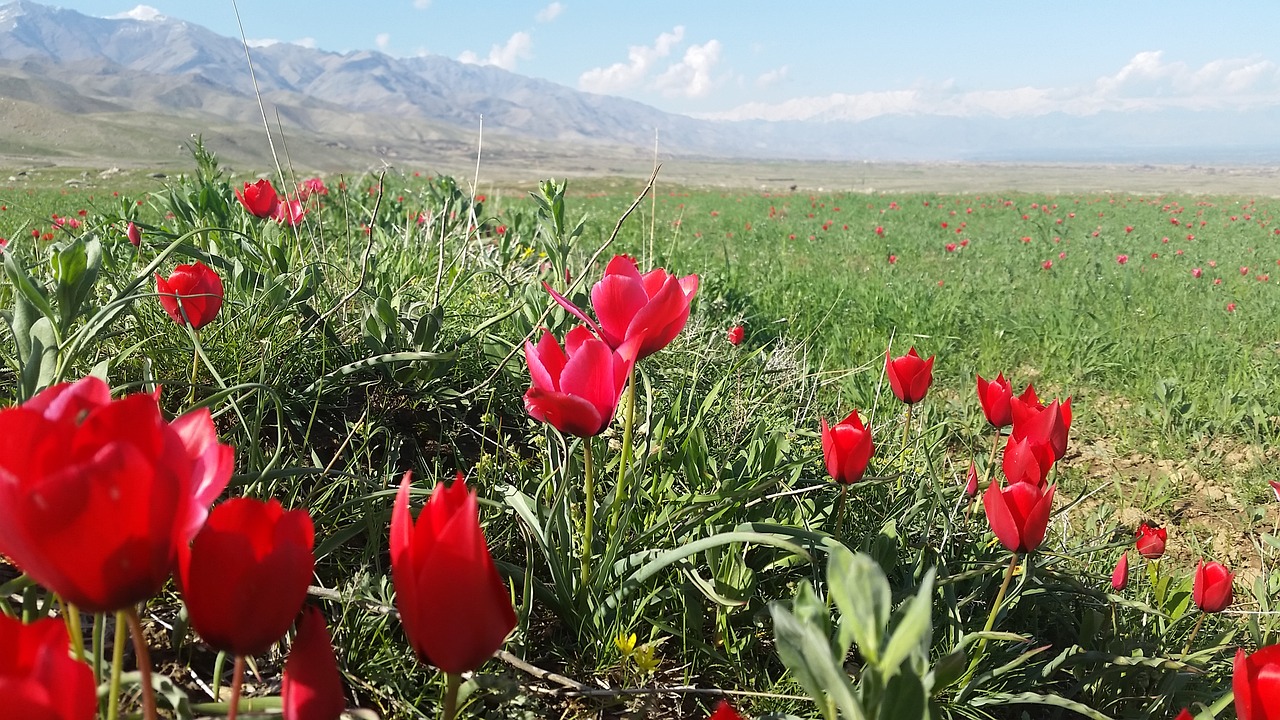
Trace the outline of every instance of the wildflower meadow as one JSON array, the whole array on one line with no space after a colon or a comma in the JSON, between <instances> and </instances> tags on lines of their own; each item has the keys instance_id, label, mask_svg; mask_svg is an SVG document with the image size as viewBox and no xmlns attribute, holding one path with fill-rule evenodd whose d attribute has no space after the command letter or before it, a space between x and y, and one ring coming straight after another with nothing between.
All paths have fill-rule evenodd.
<instances>
[{"instance_id":1,"label":"wildflower meadow","mask_svg":"<svg viewBox=\"0 0 1280 720\"><path fill-rule=\"evenodd\" d=\"M3 332L0 347L0 717L70 720L141 718L788 718L911 720L954 718L1280 718L1280 486L1274 469L1280 450L1280 200L1260 197L989 192L964 194L711 189L629 181L548 179L530 186L457 179L417 167L318 177L232 173L196 138L187 172L158 180L135 174L73 185L14 179L0 190Z\"/></svg>"}]
</instances>

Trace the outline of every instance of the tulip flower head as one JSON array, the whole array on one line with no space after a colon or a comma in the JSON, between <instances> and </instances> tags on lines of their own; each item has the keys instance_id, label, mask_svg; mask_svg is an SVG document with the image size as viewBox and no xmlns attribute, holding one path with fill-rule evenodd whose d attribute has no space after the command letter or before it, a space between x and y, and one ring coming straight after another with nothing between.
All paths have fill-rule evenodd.
<instances>
[{"instance_id":1,"label":"tulip flower head","mask_svg":"<svg viewBox=\"0 0 1280 720\"><path fill-rule=\"evenodd\" d=\"M1043 485L1054 462L1052 447L1047 444L1031 437L1018 438L1010 436L1003 455L1002 468L1010 483L1026 482L1035 485Z\"/></svg>"},{"instance_id":2,"label":"tulip flower head","mask_svg":"<svg viewBox=\"0 0 1280 720\"><path fill-rule=\"evenodd\" d=\"M551 332L545 332L537 345L526 341L525 354L533 384L523 397L526 410L534 419L549 423L565 434L581 437L590 437L601 433L612 420L632 366L636 360L635 351L640 339L632 339L615 351L584 327L577 326L567 334L563 351Z\"/></svg>"},{"instance_id":3,"label":"tulip flower head","mask_svg":"<svg viewBox=\"0 0 1280 720\"><path fill-rule=\"evenodd\" d=\"M1233 600L1233 575L1225 566L1217 562L1206 562L1201 558L1194 573L1192 600L1205 613L1217 613L1229 607Z\"/></svg>"},{"instance_id":4,"label":"tulip flower head","mask_svg":"<svg viewBox=\"0 0 1280 720\"><path fill-rule=\"evenodd\" d=\"M731 345L735 346L740 345L743 340L745 335L745 331L742 325L735 325L728 330L727 338Z\"/></svg>"},{"instance_id":5,"label":"tulip flower head","mask_svg":"<svg viewBox=\"0 0 1280 720\"><path fill-rule=\"evenodd\" d=\"M74 660L69 651L70 642L65 621L46 617L26 626L18 619L0 613L0 695L4 701L0 713L6 718L30 718L44 720L92 720L96 715L98 707L93 671L85 662Z\"/></svg>"},{"instance_id":6,"label":"tulip flower head","mask_svg":"<svg viewBox=\"0 0 1280 720\"><path fill-rule=\"evenodd\" d=\"M1271 645L1260 649L1252 654L1246 654L1243 649L1238 649L1233 664L1233 681L1234 701L1238 720L1280 720L1280 645Z\"/></svg>"},{"instance_id":7,"label":"tulip flower head","mask_svg":"<svg viewBox=\"0 0 1280 720\"><path fill-rule=\"evenodd\" d=\"M1195 720L1194 716L1190 713L1189 709L1183 708L1173 720Z\"/></svg>"},{"instance_id":8,"label":"tulip flower head","mask_svg":"<svg viewBox=\"0 0 1280 720\"><path fill-rule=\"evenodd\" d=\"M279 200L275 189L269 180L263 178L252 184L245 182L242 189L235 189L235 196L250 213L259 218L271 218L276 211Z\"/></svg>"},{"instance_id":9,"label":"tulip flower head","mask_svg":"<svg viewBox=\"0 0 1280 720\"><path fill-rule=\"evenodd\" d=\"M1122 591L1127 587L1129 567L1128 566L1127 551L1125 551L1117 563L1113 572L1111 579L1111 584L1114 591L1118 592Z\"/></svg>"},{"instance_id":10,"label":"tulip flower head","mask_svg":"<svg viewBox=\"0 0 1280 720\"><path fill-rule=\"evenodd\" d=\"M479 523L476 494L468 489L460 473L451 487L439 482L415 523L409 511L410 474L406 472L396 497L391 520L390 551L396 603L406 635L419 658L447 672L456 674L477 669L497 651L517 622L507 588L496 570Z\"/></svg>"},{"instance_id":11,"label":"tulip flower head","mask_svg":"<svg viewBox=\"0 0 1280 720\"><path fill-rule=\"evenodd\" d=\"M141 238L141 232L134 222L129 222L127 226L126 233L127 238L134 247L140 246Z\"/></svg>"},{"instance_id":12,"label":"tulip flower head","mask_svg":"<svg viewBox=\"0 0 1280 720\"><path fill-rule=\"evenodd\" d=\"M283 199L278 202L276 209L271 216L277 223L294 227L302 223L307 211L300 199L295 198L293 199Z\"/></svg>"},{"instance_id":13,"label":"tulip flower head","mask_svg":"<svg viewBox=\"0 0 1280 720\"><path fill-rule=\"evenodd\" d=\"M966 496L971 498L976 495L979 482L976 464L971 460L967 475L966 483L964 491Z\"/></svg>"},{"instance_id":14,"label":"tulip flower head","mask_svg":"<svg viewBox=\"0 0 1280 720\"><path fill-rule=\"evenodd\" d=\"M745 720L739 715L728 701L721 700L716 709L708 718L708 720Z\"/></svg>"},{"instance_id":15,"label":"tulip flower head","mask_svg":"<svg viewBox=\"0 0 1280 720\"><path fill-rule=\"evenodd\" d=\"M864 426L856 409L843 420L833 426L829 426L825 418L820 419L823 454L827 470L831 477L841 484L850 484L858 482L862 478L873 451L872 439L869 426Z\"/></svg>"},{"instance_id":16,"label":"tulip flower head","mask_svg":"<svg viewBox=\"0 0 1280 720\"><path fill-rule=\"evenodd\" d=\"M1012 424L1012 412L1010 406L1010 400L1012 396L1012 388L1001 372L994 381L987 381L981 375L977 375L977 390L982 410L988 422L998 429L1006 427Z\"/></svg>"},{"instance_id":17,"label":"tulip flower head","mask_svg":"<svg viewBox=\"0 0 1280 720\"><path fill-rule=\"evenodd\" d=\"M1044 540L1056 485L1047 487L1027 482L1013 482L1002 488L998 482L992 482L984 494L983 503L992 531L1005 548L1014 553L1034 551Z\"/></svg>"},{"instance_id":18,"label":"tulip flower head","mask_svg":"<svg viewBox=\"0 0 1280 720\"><path fill-rule=\"evenodd\" d=\"M1065 453L1072 414L1070 397L1061 403L1056 400L1044 407L1039 407L1038 399L1032 393L1031 398L1025 400L1021 397L1012 398L1010 402L1012 418L1012 427L1011 438L1030 438L1038 442L1046 444L1053 450L1053 457L1055 461L1061 458Z\"/></svg>"},{"instance_id":19,"label":"tulip flower head","mask_svg":"<svg viewBox=\"0 0 1280 720\"><path fill-rule=\"evenodd\" d=\"M217 273L198 261L191 265L178 265L168 279L156 274L157 291L162 308L178 326L186 326L189 320L192 330L199 330L215 318L222 307L224 296L223 282Z\"/></svg>"},{"instance_id":20,"label":"tulip flower head","mask_svg":"<svg viewBox=\"0 0 1280 720\"><path fill-rule=\"evenodd\" d=\"M244 497L230 499L216 506L190 546L180 549L178 569L181 590L192 626L211 647L248 657L264 653L288 631L304 604L314 567L314 534L311 516L303 509L285 511L277 500L261 501Z\"/></svg>"},{"instance_id":21,"label":"tulip flower head","mask_svg":"<svg viewBox=\"0 0 1280 720\"><path fill-rule=\"evenodd\" d=\"M326 195L330 192L320 177L313 177L299 183L297 189L298 199L305 202L311 195Z\"/></svg>"},{"instance_id":22,"label":"tulip flower head","mask_svg":"<svg viewBox=\"0 0 1280 720\"><path fill-rule=\"evenodd\" d=\"M1139 554L1143 557L1150 560L1159 559L1164 553L1167 540L1167 528L1154 528L1143 522L1135 533L1135 545Z\"/></svg>"},{"instance_id":23,"label":"tulip flower head","mask_svg":"<svg viewBox=\"0 0 1280 720\"><path fill-rule=\"evenodd\" d=\"M1280 481L1273 481L1268 481L1271 488L1278 502L1280 502Z\"/></svg>"},{"instance_id":24,"label":"tulip flower head","mask_svg":"<svg viewBox=\"0 0 1280 720\"><path fill-rule=\"evenodd\" d=\"M893 394L900 400L908 404L920 402L925 396L932 382L932 370L935 358L931 355L926 361L920 358L913 346L906 355L894 359L886 353L886 371Z\"/></svg>"},{"instance_id":25,"label":"tulip flower head","mask_svg":"<svg viewBox=\"0 0 1280 720\"><path fill-rule=\"evenodd\" d=\"M297 633L290 648L283 671L281 689L281 700L284 720L337 720L345 708L342 681L323 614L316 607L307 606L297 624Z\"/></svg>"},{"instance_id":26,"label":"tulip flower head","mask_svg":"<svg viewBox=\"0 0 1280 720\"><path fill-rule=\"evenodd\" d=\"M687 324L691 302L698 290L699 280L697 274L678 278L660 267L642 275L633 259L625 255L617 255L610 261L601 280L591 290L592 306L600 322L595 322L578 307L546 284L546 289L561 306L585 323L614 350L621 348L628 340L638 339L636 359L642 359L667 346Z\"/></svg>"},{"instance_id":27,"label":"tulip flower head","mask_svg":"<svg viewBox=\"0 0 1280 720\"><path fill-rule=\"evenodd\" d=\"M74 383L47 388L22 406L0 411L0 550L35 581L88 612L113 612L151 597L162 588L173 569L179 548L189 543L204 523L210 505L230 480L234 451L218 442L209 411L201 408L166 423L155 394L138 393L113 401L106 383L91 376Z\"/></svg>"}]
</instances>

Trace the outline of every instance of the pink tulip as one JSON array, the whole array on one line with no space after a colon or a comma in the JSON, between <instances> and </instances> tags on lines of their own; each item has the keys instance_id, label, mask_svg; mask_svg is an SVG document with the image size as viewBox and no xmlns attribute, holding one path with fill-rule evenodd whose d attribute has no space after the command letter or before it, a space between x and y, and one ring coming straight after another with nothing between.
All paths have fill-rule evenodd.
<instances>
[{"instance_id":1,"label":"pink tulip","mask_svg":"<svg viewBox=\"0 0 1280 720\"><path fill-rule=\"evenodd\" d=\"M525 409L535 419L549 423L564 433L580 437L590 437L601 433L612 420L632 366L637 359L635 348L642 341L639 337L629 340L615 351L584 327L578 325L566 335L564 351L551 332L545 332L536 346L529 342L525 342L525 354L533 384L524 395Z\"/></svg>"}]
</instances>

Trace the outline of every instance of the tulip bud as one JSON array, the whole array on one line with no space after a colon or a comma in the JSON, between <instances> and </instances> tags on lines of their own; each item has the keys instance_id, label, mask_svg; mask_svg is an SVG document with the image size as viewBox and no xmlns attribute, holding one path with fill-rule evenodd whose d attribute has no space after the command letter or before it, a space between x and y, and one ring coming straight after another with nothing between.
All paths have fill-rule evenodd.
<instances>
[{"instance_id":1,"label":"tulip bud","mask_svg":"<svg viewBox=\"0 0 1280 720\"><path fill-rule=\"evenodd\" d=\"M1127 551L1125 551L1117 563L1113 572L1111 579L1111 584L1114 591L1119 592L1123 590L1127 587L1128 579L1128 568Z\"/></svg>"},{"instance_id":2,"label":"tulip bud","mask_svg":"<svg viewBox=\"0 0 1280 720\"><path fill-rule=\"evenodd\" d=\"M978 475L975 462L971 461L967 475L967 480L964 492L968 497L972 497L976 494L978 487Z\"/></svg>"},{"instance_id":3,"label":"tulip bud","mask_svg":"<svg viewBox=\"0 0 1280 720\"><path fill-rule=\"evenodd\" d=\"M981 375L977 375L977 389L980 402L983 412L988 421L996 428L1002 428L1012 424L1012 412L1010 406L1010 400L1012 396L1012 388L1001 372L994 381L987 381Z\"/></svg>"},{"instance_id":4,"label":"tulip bud","mask_svg":"<svg viewBox=\"0 0 1280 720\"><path fill-rule=\"evenodd\" d=\"M894 359L886 353L886 371L893 394L904 403L913 404L921 401L925 396L932 382L932 370L935 357L931 356L928 360L922 360L917 353L913 346L906 355Z\"/></svg>"},{"instance_id":5,"label":"tulip bud","mask_svg":"<svg viewBox=\"0 0 1280 720\"><path fill-rule=\"evenodd\" d=\"M323 614L316 607L305 607L297 625L297 634L292 644L283 670L281 692L284 720L337 720L345 708L342 681Z\"/></svg>"},{"instance_id":6,"label":"tulip bud","mask_svg":"<svg viewBox=\"0 0 1280 720\"><path fill-rule=\"evenodd\" d=\"M198 330L213 320L221 309L224 298L223 282L216 272L198 260L194 265L178 265L168 279L156 274L157 291L162 308L179 326L185 326L189 320L193 330Z\"/></svg>"},{"instance_id":7,"label":"tulip bud","mask_svg":"<svg viewBox=\"0 0 1280 720\"><path fill-rule=\"evenodd\" d=\"M126 234L129 241L132 245L136 247L140 246L141 238L141 232L134 222L129 222L127 228Z\"/></svg>"},{"instance_id":8,"label":"tulip bud","mask_svg":"<svg viewBox=\"0 0 1280 720\"><path fill-rule=\"evenodd\" d=\"M745 720L735 710L728 701L721 700L713 714L707 720Z\"/></svg>"},{"instance_id":9,"label":"tulip bud","mask_svg":"<svg viewBox=\"0 0 1280 720\"><path fill-rule=\"evenodd\" d=\"M728 341L735 346L740 345L744 338L745 332L743 326L739 325L735 325L728 330Z\"/></svg>"},{"instance_id":10,"label":"tulip bud","mask_svg":"<svg viewBox=\"0 0 1280 720\"><path fill-rule=\"evenodd\" d=\"M1225 566L1217 562L1206 562L1201 558L1194 574L1192 600L1204 613L1219 613L1231 605L1233 598L1233 575Z\"/></svg>"},{"instance_id":11,"label":"tulip bud","mask_svg":"<svg viewBox=\"0 0 1280 720\"><path fill-rule=\"evenodd\" d=\"M1158 559L1164 554L1167 538L1167 528L1154 528L1143 522L1139 527L1136 533L1135 547L1141 556L1151 560Z\"/></svg>"},{"instance_id":12,"label":"tulip bud","mask_svg":"<svg viewBox=\"0 0 1280 720\"><path fill-rule=\"evenodd\" d=\"M998 482L992 482L984 494L983 503L990 526L999 541L1012 553L1029 552L1039 547L1045 536L1056 485L1046 487L1026 482L1013 482L1002 488Z\"/></svg>"},{"instance_id":13,"label":"tulip bud","mask_svg":"<svg viewBox=\"0 0 1280 720\"><path fill-rule=\"evenodd\" d=\"M864 426L856 409L843 420L830 427L824 417L820 419L821 434L824 459L829 475L838 482L846 485L858 482L862 477L874 450L869 426Z\"/></svg>"}]
</instances>

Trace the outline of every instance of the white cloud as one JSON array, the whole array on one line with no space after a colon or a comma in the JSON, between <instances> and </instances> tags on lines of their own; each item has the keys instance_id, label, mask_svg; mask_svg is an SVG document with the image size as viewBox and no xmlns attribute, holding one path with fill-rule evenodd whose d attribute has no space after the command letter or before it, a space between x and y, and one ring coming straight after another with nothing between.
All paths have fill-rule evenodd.
<instances>
[{"instance_id":1,"label":"white cloud","mask_svg":"<svg viewBox=\"0 0 1280 720\"><path fill-rule=\"evenodd\" d=\"M423 10L428 8L431 4L431 0L413 0L413 6L417 9Z\"/></svg>"},{"instance_id":2,"label":"white cloud","mask_svg":"<svg viewBox=\"0 0 1280 720\"><path fill-rule=\"evenodd\" d=\"M668 95L695 98L704 97L710 93L715 83L712 77L712 72L720 59L721 44L718 40L713 39L701 45L692 45L686 51L682 60L669 66L655 81L655 86Z\"/></svg>"},{"instance_id":3,"label":"white cloud","mask_svg":"<svg viewBox=\"0 0 1280 720\"><path fill-rule=\"evenodd\" d=\"M776 85L786 80L789 70L789 66L785 65L780 67L766 72L757 77L755 83L757 87L766 88Z\"/></svg>"},{"instance_id":4,"label":"white cloud","mask_svg":"<svg viewBox=\"0 0 1280 720\"><path fill-rule=\"evenodd\" d=\"M1167 61L1162 51L1140 52L1118 71L1077 87L1024 87L992 90L964 91L951 82L900 90L792 98L778 103L750 102L724 112L701 115L713 119L807 120L811 119L860 121L887 114L1008 117L1044 115L1055 111L1080 116L1106 111L1153 110L1171 108L1204 109L1239 109L1280 104L1280 64L1256 58L1234 58L1214 60L1196 69L1180 61Z\"/></svg>"},{"instance_id":5,"label":"white cloud","mask_svg":"<svg viewBox=\"0 0 1280 720\"><path fill-rule=\"evenodd\" d=\"M375 43L379 50L386 52L390 45L391 38L390 33L380 33L375 36Z\"/></svg>"},{"instance_id":6,"label":"white cloud","mask_svg":"<svg viewBox=\"0 0 1280 720\"><path fill-rule=\"evenodd\" d=\"M128 11L114 15L108 16L109 19L130 19L142 21L154 21L167 19L159 10L153 7L141 4Z\"/></svg>"},{"instance_id":7,"label":"white cloud","mask_svg":"<svg viewBox=\"0 0 1280 720\"><path fill-rule=\"evenodd\" d=\"M628 62L593 68L581 74L578 83L579 89L602 94L616 93L635 87L644 81L653 65L670 54L673 48L683 40L685 30L684 26L677 26L670 32L661 33L652 46L631 46L628 50Z\"/></svg>"},{"instance_id":8,"label":"white cloud","mask_svg":"<svg viewBox=\"0 0 1280 720\"><path fill-rule=\"evenodd\" d=\"M459 55L458 60L463 63L494 66L513 71L520 60L532 58L532 36L527 32L515 32L503 45L492 45L488 57L482 58L472 51L465 51Z\"/></svg>"},{"instance_id":9,"label":"white cloud","mask_svg":"<svg viewBox=\"0 0 1280 720\"><path fill-rule=\"evenodd\" d=\"M316 39L309 37L305 37L291 41L282 41L276 38L247 39L246 43L253 48L269 47L283 42L301 47L314 49L317 45Z\"/></svg>"},{"instance_id":10,"label":"white cloud","mask_svg":"<svg viewBox=\"0 0 1280 720\"><path fill-rule=\"evenodd\" d=\"M309 49L315 49L317 46L317 42L315 38L309 37L305 37L292 41L292 44Z\"/></svg>"},{"instance_id":11,"label":"white cloud","mask_svg":"<svg viewBox=\"0 0 1280 720\"><path fill-rule=\"evenodd\" d=\"M563 13L565 7L562 3L558 2L552 2L537 13L536 18L537 22L542 23L547 23L553 21Z\"/></svg>"}]
</instances>

